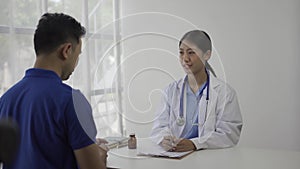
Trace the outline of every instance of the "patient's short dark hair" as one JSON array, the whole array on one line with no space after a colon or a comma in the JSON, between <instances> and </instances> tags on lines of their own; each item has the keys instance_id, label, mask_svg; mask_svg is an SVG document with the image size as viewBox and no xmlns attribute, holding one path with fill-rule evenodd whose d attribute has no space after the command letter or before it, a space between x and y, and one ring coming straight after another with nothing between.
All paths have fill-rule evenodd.
<instances>
[{"instance_id":1,"label":"patient's short dark hair","mask_svg":"<svg viewBox=\"0 0 300 169\"><path fill-rule=\"evenodd\" d=\"M35 31L34 38L34 48L37 56L38 54L44 53L48 54L54 50L59 46L64 43L69 42L78 44L81 37L85 35L86 31L84 27L77 21L72 17L68 15L61 13L45 13L40 19L38 23L37 28Z\"/></svg>"}]
</instances>

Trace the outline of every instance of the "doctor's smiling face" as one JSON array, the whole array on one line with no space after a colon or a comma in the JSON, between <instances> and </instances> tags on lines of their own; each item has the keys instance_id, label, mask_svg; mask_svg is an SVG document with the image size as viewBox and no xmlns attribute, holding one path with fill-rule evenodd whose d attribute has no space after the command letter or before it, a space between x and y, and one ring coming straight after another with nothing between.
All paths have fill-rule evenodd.
<instances>
[{"instance_id":1,"label":"doctor's smiling face","mask_svg":"<svg viewBox=\"0 0 300 169\"><path fill-rule=\"evenodd\" d=\"M209 50L206 52L205 53L194 44L186 40L183 40L179 47L180 60L182 67L183 65L184 71L188 74L197 74L205 69L205 64L204 64L210 57L210 52Z\"/></svg>"}]
</instances>

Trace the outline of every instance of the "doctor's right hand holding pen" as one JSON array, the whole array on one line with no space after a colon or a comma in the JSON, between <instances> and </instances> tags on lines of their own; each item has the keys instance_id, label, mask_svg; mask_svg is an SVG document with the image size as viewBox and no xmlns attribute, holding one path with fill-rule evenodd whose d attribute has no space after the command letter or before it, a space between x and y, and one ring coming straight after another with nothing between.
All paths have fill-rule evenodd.
<instances>
[{"instance_id":1,"label":"doctor's right hand holding pen","mask_svg":"<svg viewBox=\"0 0 300 169\"><path fill-rule=\"evenodd\" d=\"M164 136L164 137L160 144L166 151L170 151L183 152L187 151L196 150L196 148L194 144L191 140L182 138L177 138L174 136Z\"/></svg>"}]
</instances>

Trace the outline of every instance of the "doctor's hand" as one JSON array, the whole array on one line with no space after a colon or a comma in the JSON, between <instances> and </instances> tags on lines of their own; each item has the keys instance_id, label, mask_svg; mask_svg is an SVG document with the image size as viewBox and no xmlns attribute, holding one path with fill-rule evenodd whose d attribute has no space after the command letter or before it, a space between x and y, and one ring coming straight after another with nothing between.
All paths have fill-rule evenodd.
<instances>
[{"instance_id":1,"label":"doctor's hand","mask_svg":"<svg viewBox=\"0 0 300 169\"><path fill-rule=\"evenodd\" d=\"M182 139L175 145L177 146L173 147L173 151L180 152L195 150L196 150L196 148L194 144L191 140L186 139Z\"/></svg>"},{"instance_id":2,"label":"doctor's hand","mask_svg":"<svg viewBox=\"0 0 300 169\"><path fill-rule=\"evenodd\" d=\"M181 139L179 139L174 136L164 136L164 137L160 144L162 146L164 150L169 151L174 151L174 149L177 144Z\"/></svg>"}]
</instances>

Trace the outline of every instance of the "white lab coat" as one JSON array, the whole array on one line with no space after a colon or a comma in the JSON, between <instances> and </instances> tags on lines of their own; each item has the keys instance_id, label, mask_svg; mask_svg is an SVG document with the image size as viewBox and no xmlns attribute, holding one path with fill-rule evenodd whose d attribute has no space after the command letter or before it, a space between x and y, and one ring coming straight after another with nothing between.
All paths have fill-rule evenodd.
<instances>
[{"instance_id":1,"label":"white lab coat","mask_svg":"<svg viewBox=\"0 0 300 169\"><path fill-rule=\"evenodd\" d=\"M193 142L197 149L218 148L222 148L234 146L238 143L242 127L242 118L236 94L233 88L232 88L227 84L220 80L210 75L209 98L207 110L207 114L205 115L207 88L203 91L203 95L199 103L199 107L200 109L198 117L198 132L199 137L197 138L189 139ZM166 88L159 108L157 111L153 127L151 133L151 139L158 144L161 142L164 136L171 135L175 136L179 138L183 132L184 126L177 125L176 121L179 116L180 104L180 99L184 77L179 80L172 83ZM186 117L185 113L183 117Z\"/></svg>"}]
</instances>

